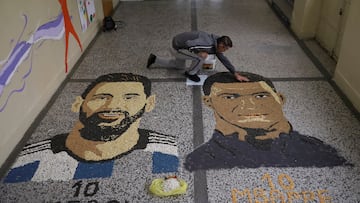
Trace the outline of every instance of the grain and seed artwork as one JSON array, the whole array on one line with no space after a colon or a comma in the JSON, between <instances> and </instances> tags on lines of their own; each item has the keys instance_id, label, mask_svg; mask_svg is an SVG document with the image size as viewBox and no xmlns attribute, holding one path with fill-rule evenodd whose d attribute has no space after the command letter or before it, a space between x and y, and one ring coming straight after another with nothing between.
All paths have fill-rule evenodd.
<instances>
[{"instance_id":1,"label":"grain and seed artwork","mask_svg":"<svg viewBox=\"0 0 360 203\"><path fill-rule=\"evenodd\" d=\"M179 166L178 149L176 136L166 134L150 129L139 128L142 116L152 111L155 107L155 95L151 93L151 83L149 79L143 76L130 73L112 73L98 77L94 80L83 90L82 94L77 96L70 107L72 112L79 114L70 132L60 133L38 142L27 144L3 180L6 187L14 187L14 193L24 187L28 187L49 193L56 188L63 188L61 194L66 196L61 199L77 200L76 198L91 196L111 189L107 184L125 190L132 190L135 196L140 191L146 194L146 186L152 179L169 175L176 175ZM101 195L102 199L107 197L110 202L112 192L108 191L108 195ZM28 198L39 198L43 201L45 196L39 197L25 197Z\"/></svg>"},{"instance_id":2,"label":"grain and seed artwork","mask_svg":"<svg viewBox=\"0 0 360 203\"><path fill-rule=\"evenodd\" d=\"M302 135L293 128L290 122L285 116L282 109L285 101L284 96L278 92L272 82L268 79L262 76L256 74L245 72L240 73L251 81L243 82L236 81L231 73L224 72L220 72L208 77L205 81L203 87L203 103L212 110L214 115L216 124L211 139L198 147L188 154L185 161L185 168L190 171L203 169L244 168L273 167L322 167L331 166L348 165L349 163L339 154L335 148L314 137L306 135Z\"/></svg>"}]
</instances>

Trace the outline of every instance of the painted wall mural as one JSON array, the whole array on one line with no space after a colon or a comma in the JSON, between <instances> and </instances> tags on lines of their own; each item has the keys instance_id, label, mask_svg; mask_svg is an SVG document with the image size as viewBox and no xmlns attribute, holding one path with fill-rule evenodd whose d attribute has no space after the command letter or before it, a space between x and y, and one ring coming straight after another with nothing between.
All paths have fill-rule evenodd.
<instances>
[{"instance_id":1,"label":"painted wall mural","mask_svg":"<svg viewBox=\"0 0 360 203\"><path fill-rule=\"evenodd\" d=\"M36 30L30 37L27 41L19 41L22 37L28 22L28 19L26 15L24 15L25 23L22 32L19 37L14 47L10 52L7 59L2 60L3 62L0 72L0 97L5 97L7 98L3 104L0 104L0 113L4 110L7 104L9 99L14 93L21 92L25 89L27 79L32 71L32 65L30 65L29 70L21 77L22 81L22 87L9 91L8 95L3 94L4 90L8 85L12 79L17 70L22 63L29 58L32 60L32 49L34 45L44 41L42 40L61 40L65 32L65 41L66 45L65 54L65 72L68 73L68 66L67 62L68 58L68 53L69 35L72 34L76 40L82 52L82 46L79 38L77 34L71 21L70 15L68 11L66 0L58 0L61 6L62 12L55 19L41 25Z\"/></svg>"},{"instance_id":2,"label":"painted wall mural","mask_svg":"<svg viewBox=\"0 0 360 203\"><path fill-rule=\"evenodd\" d=\"M77 0L78 7L79 11L80 20L83 33L84 32L85 32L90 23L93 22L93 21L95 17L95 9L94 0Z\"/></svg>"},{"instance_id":3,"label":"painted wall mural","mask_svg":"<svg viewBox=\"0 0 360 203\"><path fill-rule=\"evenodd\" d=\"M61 181L94 178L106 178L112 175L115 160L123 158L133 153L150 154L153 174L164 173L174 173L178 171L179 162L176 137L157 132L153 130L139 128L142 114L152 111L155 106L155 95L151 95L151 81L146 77L129 73L114 73L98 77L88 86L81 96L77 96L72 106L72 111L80 114L79 118L70 132L58 135L40 142L27 145L22 151L16 162L5 178L4 183L17 183L21 182L54 180ZM146 162L143 161L140 166Z\"/></svg>"},{"instance_id":4,"label":"painted wall mural","mask_svg":"<svg viewBox=\"0 0 360 203\"><path fill-rule=\"evenodd\" d=\"M207 106L213 110L216 123L214 132L212 138L207 142L201 145L192 152L187 155L184 166L187 170L192 171L203 169L240 168L275 167L319 167L345 165L351 165L331 146L314 137L303 135L293 129L290 123L284 115L282 109L285 100L283 95L277 92L274 86L270 80L259 75L243 72L242 75L249 78L251 82L240 82L235 80L230 73L223 72L209 76L205 81L203 87L204 94L203 101Z\"/></svg>"},{"instance_id":5,"label":"painted wall mural","mask_svg":"<svg viewBox=\"0 0 360 203\"><path fill-rule=\"evenodd\" d=\"M79 38L77 34L71 21L71 18L68 9L66 0L59 0L64 18L65 36L65 43L66 47L65 50L65 71L67 74L68 70L67 58L68 56L68 50L69 38L70 34L72 34L76 40L82 52L82 46Z\"/></svg>"}]
</instances>

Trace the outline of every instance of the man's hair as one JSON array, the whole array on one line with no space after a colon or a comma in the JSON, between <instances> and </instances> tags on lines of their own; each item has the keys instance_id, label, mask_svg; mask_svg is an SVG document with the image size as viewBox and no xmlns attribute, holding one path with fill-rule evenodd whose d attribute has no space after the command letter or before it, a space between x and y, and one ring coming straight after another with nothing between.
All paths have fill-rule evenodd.
<instances>
[{"instance_id":1,"label":"man's hair","mask_svg":"<svg viewBox=\"0 0 360 203\"><path fill-rule=\"evenodd\" d=\"M276 92L275 86L273 84L269 79L257 74L246 72L239 72L239 74L249 79L249 81L238 81L232 73L228 72L219 72L209 76L205 81L203 85L203 91L205 95L210 95L211 90L211 86L215 83L235 83L240 82L238 83L251 82L258 82L263 81L265 82Z\"/></svg>"},{"instance_id":2,"label":"man's hair","mask_svg":"<svg viewBox=\"0 0 360 203\"><path fill-rule=\"evenodd\" d=\"M233 45L232 46L232 41L229 36L222 36L218 38L217 39L217 44L223 43L222 44L227 47L232 47Z\"/></svg>"},{"instance_id":3,"label":"man's hair","mask_svg":"<svg viewBox=\"0 0 360 203\"><path fill-rule=\"evenodd\" d=\"M90 84L81 95L83 99L85 99L87 95L94 87L100 83L107 82L140 82L143 84L144 88L144 92L148 98L149 95L150 97L151 91L151 83L149 79L145 77L140 75L136 75L131 73L113 73L109 74L100 76L92 82Z\"/></svg>"}]
</instances>

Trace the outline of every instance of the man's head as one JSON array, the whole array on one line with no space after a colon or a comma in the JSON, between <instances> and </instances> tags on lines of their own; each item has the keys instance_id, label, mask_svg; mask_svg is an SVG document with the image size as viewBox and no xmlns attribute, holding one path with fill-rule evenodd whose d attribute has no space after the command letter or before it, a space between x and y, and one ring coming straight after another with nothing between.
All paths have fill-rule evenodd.
<instances>
[{"instance_id":1,"label":"man's head","mask_svg":"<svg viewBox=\"0 0 360 203\"><path fill-rule=\"evenodd\" d=\"M264 135L271 131L276 130L278 123L282 123L286 120L282 111L282 107L284 103L284 99L282 95L276 92L274 85L270 80L259 75L245 72L241 72L240 74L248 78L249 82L243 82L236 80L232 74L228 72L222 72L209 76L205 81L203 87L205 104L214 110L217 124L217 129L221 131L232 132L239 132L240 129L247 131L249 133L250 131L259 133L259 136ZM287 120L285 125L288 125Z\"/></svg>"},{"instance_id":2,"label":"man's head","mask_svg":"<svg viewBox=\"0 0 360 203\"><path fill-rule=\"evenodd\" d=\"M151 83L146 77L129 73L114 73L112 74L104 75L99 77L88 86L81 96L78 96L72 106L72 110L79 113L79 120L84 126L80 131L81 136L86 139L96 141L110 141L117 138L135 123L139 123L140 118L144 112L149 112L154 108L155 102L155 96L151 95Z\"/></svg>"},{"instance_id":3,"label":"man's head","mask_svg":"<svg viewBox=\"0 0 360 203\"><path fill-rule=\"evenodd\" d=\"M232 43L232 39L231 41L230 37L226 36L222 36L218 38L217 39L217 51L218 53L222 53L224 52L233 46Z\"/></svg>"}]
</instances>

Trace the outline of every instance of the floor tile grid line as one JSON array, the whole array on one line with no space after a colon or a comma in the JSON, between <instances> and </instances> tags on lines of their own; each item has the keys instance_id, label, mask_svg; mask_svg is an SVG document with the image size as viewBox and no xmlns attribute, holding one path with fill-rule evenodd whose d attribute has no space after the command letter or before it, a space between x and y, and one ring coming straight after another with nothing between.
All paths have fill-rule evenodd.
<instances>
[{"instance_id":1,"label":"floor tile grid line","mask_svg":"<svg viewBox=\"0 0 360 203\"><path fill-rule=\"evenodd\" d=\"M203 143L204 141L204 134L203 130L204 128L203 124L202 109L202 101L201 99L202 95L201 90L201 86L193 86L192 92L193 96L193 142L194 148ZM208 202L207 179L206 175L206 171L201 170L194 172L194 202L204 202L204 203ZM191 0L191 31L198 31L197 21L197 17L196 0Z\"/></svg>"},{"instance_id":2,"label":"floor tile grid line","mask_svg":"<svg viewBox=\"0 0 360 203\"><path fill-rule=\"evenodd\" d=\"M197 21L197 13L196 4L196 0L191 0L191 31L196 31L198 30Z\"/></svg>"},{"instance_id":3,"label":"floor tile grid line","mask_svg":"<svg viewBox=\"0 0 360 203\"><path fill-rule=\"evenodd\" d=\"M204 143L204 134L203 130L204 126L203 124L202 109L202 104L201 100L202 96L201 90L201 86L193 86L192 92L193 96L193 144L194 148ZM199 170L194 172L194 198L195 202L208 202L207 185L206 171L202 170Z\"/></svg>"},{"instance_id":4,"label":"floor tile grid line","mask_svg":"<svg viewBox=\"0 0 360 203\"><path fill-rule=\"evenodd\" d=\"M342 100L346 106L351 112L354 116L360 123L360 112L357 110L349 99L337 85L332 79L332 76L328 73L326 69L320 61L312 52L301 39L298 38L295 33L291 30L290 25L290 23L285 19L284 19L283 15L280 10L276 8L273 4L270 4L270 6L278 18L286 28L291 36L292 36L300 47L313 63L315 66L321 73L324 77L326 81L330 84L336 93Z\"/></svg>"}]
</instances>

